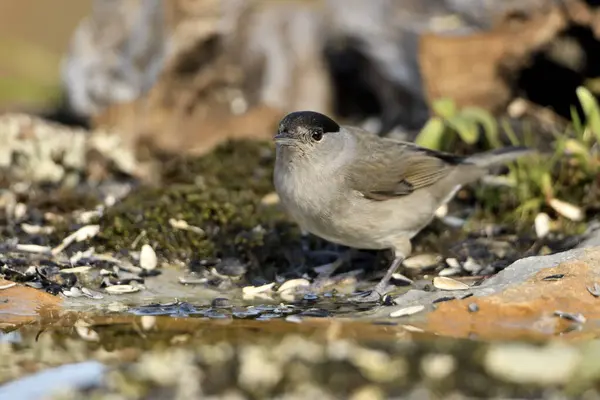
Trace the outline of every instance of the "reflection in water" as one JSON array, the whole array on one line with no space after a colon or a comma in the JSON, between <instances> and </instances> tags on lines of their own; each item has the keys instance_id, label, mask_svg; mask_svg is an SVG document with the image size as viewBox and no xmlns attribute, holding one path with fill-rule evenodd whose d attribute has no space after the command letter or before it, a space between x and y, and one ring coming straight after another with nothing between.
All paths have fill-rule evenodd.
<instances>
[{"instance_id":1,"label":"reflection in water","mask_svg":"<svg viewBox=\"0 0 600 400\"><path fill-rule=\"evenodd\" d=\"M63 391L82 389L98 386L102 382L102 378L106 368L103 364L95 361L86 361L81 363L65 365L40 372L0 386L0 399L38 400Z\"/></svg>"}]
</instances>

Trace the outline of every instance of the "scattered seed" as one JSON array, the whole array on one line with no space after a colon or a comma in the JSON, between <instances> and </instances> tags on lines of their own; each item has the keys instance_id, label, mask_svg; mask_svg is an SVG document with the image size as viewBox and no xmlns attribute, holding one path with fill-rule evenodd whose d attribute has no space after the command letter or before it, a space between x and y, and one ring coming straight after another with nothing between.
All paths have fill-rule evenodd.
<instances>
[{"instance_id":1,"label":"scattered seed","mask_svg":"<svg viewBox=\"0 0 600 400\"><path fill-rule=\"evenodd\" d=\"M310 282L309 281L305 279L300 278L298 279L293 279L286 281L278 288L277 292L280 293L288 290L295 289L301 287L306 287L310 286Z\"/></svg>"},{"instance_id":2,"label":"scattered seed","mask_svg":"<svg viewBox=\"0 0 600 400\"><path fill-rule=\"evenodd\" d=\"M576 222L583 220L584 216L583 210L577 206L564 201L553 198L548 201L548 203L555 211L564 217Z\"/></svg>"},{"instance_id":3,"label":"scattered seed","mask_svg":"<svg viewBox=\"0 0 600 400\"><path fill-rule=\"evenodd\" d=\"M420 328L410 325L401 325L404 329L410 332L420 333L424 332L424 330Z\"/></svg>"},{"instance_id":4,"label":"scattered seed","mask_svg":"<svg viewBox=\"0 0 600 400\"><path fill-rule=\"evenodd\" d=\"M428 268L436 266L441 260L441 256L434 254L422 254L420 255L416 255L408 258L403 261L403 266L410 269L419 269L419 270Z\"/></svg>"},{"instance_id":5,"label":"scattered seed","mask_svg":"<svg viewBox=\"0 0 600 400\"><path fill-rule=\"evenodd\" d=\"M169 224L175 229L190 231L204 236L205 232L202 228L195 226L190 225L184 220L179 220L172 218L169 219Z\"/></svg>"},{"instance_id":6,"label":"scattered seed","mask_svg":"<svg viewBox=\"0 0 600 400\"><path fill-rule=\"evenodd\" d=\"M204 284L208 282L208 278L203 278L205 277L200 278L188 277L179 277L178 280L180 284L189 285L193 285Z\"/></svg>"},{"instance_id":7,"label":"scattered seed","mask_svg":"<svg viewBox=\"0 0 600 400\"><path fill-rule=\"evenodd\" d=\"M390 317L396 318L397 317L402 317L412 315L420 312L424 310L426 306L420 305L415 305L417 306L413 306L400 309L390 313Z\"/></svg>"},{"instance_id":8,"label":"scattered seed","mask_svg":"<svg viewBox=\"0 0 600 400\"><path fill-rule=\"evenodd\" d=\"M562 274L553 274L555 275L550 275L543 278L542 280L547 281L557 281L561 279L566 275Z\"/></svg>"},{"instance_id":9,"label":"scattered seed","mask_svg":"<svg viewBox=\"0 0 600 400\"><path fill-rule=\"evenodd\" d=\"M451 291L460 290L466 290L470 288L469 285L447 277L435 277L433 280L433 285L437 288L441 290Z\"/></svg>"},{"instance_id":10,"label":"scattered seed","mask_svg":"<svg viewBox=\"0 0 600 400\"><path fill-rule=\"evenodd\" d=\"M60 270L60 274L69 274L84 273L88 272L93 268L90 266L82 266L78 267L75 267L62 269Z\"/></svg>"},{"instance_id":11,"label":"scattered seed","mask_svg":"<svg viewBox=\"0 0 600 400\"><path fill-rule=\"evenodd\" d=\"M61 293L67 297L75 298L82 297L83 295L82 291L78 288L77 287L73 287L69 289L63 289Z\"/></svg>"},{"instance_id":12,"label":"scattered seed","mask_svg":"<svg viewBox=\"0 0 600 400\"><path fill-rule=\"evenodd\" d=\"M45 226L33 225L25 223L21 223L21 229L26 233L32 235L48 235L54 232L55 228L51 226Z\"/></svg>"},{"instance_id":13,"label":"scattered seed","mask_svg":"<svg viewBox=\"0 0 600 400\"><path fill-rule=\"evenodd\" d=\"M62 240L61 244L52 249L52 254L56 255L61 252L67 247L74 242L81 242L86 240L95 236L99 233L100 227L99 225L87 225L82 227Z\"/></svg>"},{"instance_id":14,"label":"scattered seed","mask_svg":"<svg viewBox=\"0 0 600 400\"><path fill-rule=\"evenodd\" d=\"M94 299L103 299L104 297L103 295L98 292L90 290L90 289L83 287L82 286L81 290L84 296Z\"/></svg>"},{"instance_id":15,"label":"scattered seed","mask_svg":"<svg viewBox=\"0 0 600 400\"><path fill-rule=\"evenodd\" d=\"M31 244L17 244L15 247L16 250L19 251L38 254L50 253L52 249L50 247Z\"/></svg>"},{"instance_id":16,"label":"scattered seed","mask_svg":"<svg viewBox=\"0 0 600 400\"><path fill-rule=\"evenodd\" d=\"M539 213L535 218L534 225L536 234L538 238L542 238L546 236L550 231L550 224L551 220L547 213Z\"/></svg>"},{"instance_id":17,"label":"scattered seed","mask_svg":"<svg viewBox=\"0 0 600 400\"><path fill-rule=\"evenodd\" d=\"M587 287L588 292L594 296L595 297L600 297L600 286L598 283L594 283L593 286L589 287Z\"/></svg>"},{"instance_id":18,"label":"scattered seed","mask_svg":"<svg viewBox=\"0 0 600 400\"><path fill-rule=\"evenodd\" d=\"M440 297L432 301L432 303L439 303L453 300L457 299L453 296L443 296L445 297Z\"/></svg>"},{"instance_id":19,"label":"scattered seed","mask_svg":"<svg viewBox=\"0 0 600 400\"><path fill-rule=\"evenodd\" d=\"M470 303L468 306L468 311L471 312L475 312L479 311L479 306L475 303Z\"/></svg>"},{"instance_id":20,"label":"scattered seed","mask_svg":"<svg viewBox=\"0 0 600 400\"><path fill-rule=\"evenodd\" d=\"M148 271L153 270L157 267L157 263L158 263L156 254L153 248L149 244L144 244L141 249L140 254L140 258L139 262L141 268Z\"/></svg>"},{"instance_id":21,"label":"scattered seed","mask_svg":"<svg viewBox=\"0 0 600 400\"><path fill-rule=\"evenodd\" d=\"M413 284L414 282L414 281L402 274L398 273L394 273L392 276L392 279L396 281L405 282L409 284Z\"/></svg>"},{"instance_id":22,"label":"scattered seed","mask_svg":"<svg viewBox=\"0 0 600 400\"><path fill-rule=\"evenodd\" d=\"M463 269L471 273L472 274L476 274L484 268L469 256L466 261L465 261L463 265Z\"/></svg>"},{"instance_id":23,"label":"scattered seed","mask_svg":"<svg viewBox=\"0 0 600 400\"><path fill-rule=\"evenodd\" d=\"M270 292L275 284L275 282L271 282L271 283L260 286L247 286L242 289L243 294L249 295Z\"/></svg>"},{"instance_id":24,"label":"scattered seed","mask_svg":"<svg viewBox=\"0 0 600 400\"><path fill-rule=\"evenodd\" d=\"M138 292L140 288L135 286L129 285L112 285L114 286L109 286L105 288L105 291L111 294L122 294Z\"/></svg>"},{"instance_id":25,"label":"scattered seed","mask_svg":"<svg viewBox=\"0 0 600 400\"><path fill-rule=\"evenodd\" d=\"M17 283L13 282L5 285L0 286L0 290L3 290L8 289L17 285Z\"/></svg>"},{"instance_id":26,"label":"scattered seed","mask_svg":"<svg viewBox=\"0 0 600 400\"><path fill-rule=\"evenodd\" d=\"M574 313L576 314L560 311L556 311L555 310L554 315L560 318L582 324L586 322L586 319L583 314L579 313Z\"/></svg>"},{"instance_id":27,"label":"scattered seed","mask_svg":"<svg viewBox=\"0 0 600 400\"><path fill-rule=\"evenodd\" d=\"M440 276L445 277L457 275L462 271L460 268L455 268L449 267L451 268L445 268L441 270L438 274Z\"/></svg>"}]
</instances>

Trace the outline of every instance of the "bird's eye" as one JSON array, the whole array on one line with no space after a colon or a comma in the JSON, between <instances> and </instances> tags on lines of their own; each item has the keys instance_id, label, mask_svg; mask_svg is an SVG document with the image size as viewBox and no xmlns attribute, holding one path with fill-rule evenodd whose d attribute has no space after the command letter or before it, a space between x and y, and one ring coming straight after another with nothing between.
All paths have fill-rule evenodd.
<instances>
[{"instance_id":1,"label":"bird's eye","mask_svg":"<svg viewBox=\"0 0 600 400\"><path fill-rule=\"evenodd\" d=\"M323 135L323 133L321 132L314 132L312 135L312 139L316 141L320 141L322 139Z\"/></svg>"}]
</instances>

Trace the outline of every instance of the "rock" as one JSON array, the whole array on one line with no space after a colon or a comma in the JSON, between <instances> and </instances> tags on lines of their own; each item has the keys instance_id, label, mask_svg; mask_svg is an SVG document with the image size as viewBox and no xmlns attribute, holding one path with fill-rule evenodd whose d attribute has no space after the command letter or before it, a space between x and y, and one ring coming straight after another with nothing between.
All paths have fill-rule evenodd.
<instances>
[{"instance_id":1,"label":"rock","mask_svg":"<svg viewBox=\"0 0 600 400\"><path fill-rule=\"evenodd\" d=\"M425 330L442 335L465 337L475 334L482 339L506 338L540 337L567 329L576 322L555 317L557 311L574 315L582 314L588 319L597 318L597 298L588 291L598 279L600 272L600 247L584 249L576 249L554 255L525 258L516 262L478 286L474 286L464 291L465 296L449 301L439 302L435 310L422 316L420 325L417 320L414 325ZM420 290L411 290L393 300L397 305L377 311L371 317L384 317L408 307L430 304L447 295L443 292L428 292ZM477 312L473 312L473 303L477 304ZM545 280L548 276L558 277L552 280ZM576 337L577 331L569 334ZM580 334L585 335L585 330Z\"/></svg>"},{"instance_id":2,"label":"rock","mask_svg":"<svg viewBox=\"0 0 600 400\"><path fill-rule=\"evenodd\" d=\"M12 285L12 282L0 278L0 287L5 288L0 291L0 315L2 316L0 320L0 329L12 328L35 321L39 319L47 316L59 309L62 302L60 298L43 292L30 287L19 285Z\"/></svg>"}]
</instances>

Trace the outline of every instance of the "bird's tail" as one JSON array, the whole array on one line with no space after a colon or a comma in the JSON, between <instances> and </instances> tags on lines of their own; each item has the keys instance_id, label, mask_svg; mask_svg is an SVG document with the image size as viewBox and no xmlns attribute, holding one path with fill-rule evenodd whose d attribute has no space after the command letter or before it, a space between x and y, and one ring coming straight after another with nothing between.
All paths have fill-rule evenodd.
<instances>
[{"instance_id":1,"label":"bird's tail","mask_svg":"<svg viewBox=\"0 0 600 400\"><path fill-rule=\"evenodd\" d=\"M483 167L490 167L494 165L507 163L525 155L535 153L536 150L521 146L511 146L493 150L486 152L480 153L467 157L466 162L474 164Z\"/></svg>"}]
</instances>

